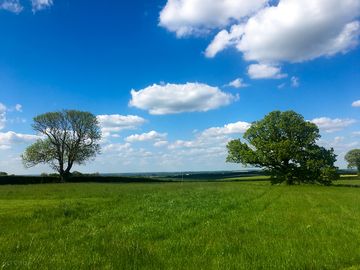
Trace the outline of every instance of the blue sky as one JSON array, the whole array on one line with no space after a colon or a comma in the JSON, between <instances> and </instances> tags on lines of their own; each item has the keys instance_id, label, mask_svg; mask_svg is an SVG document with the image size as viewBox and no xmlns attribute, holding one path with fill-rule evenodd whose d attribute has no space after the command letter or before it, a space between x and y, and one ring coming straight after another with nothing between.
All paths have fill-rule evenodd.
<instances>
[{"instance_id":1,"label":"blue sky","mask_svg":"<svg viewBox=\"0 0 360 270\"><path fill-rule=\"evenodd\" d=\"M227 141L241 136L252 121L258 120L272 110L294 110L304 115L306 119L319 125L323 137L319 143L327 147L334 147L338 156L338 166L345 167L343 156L350 149L360 147L360 50L358 45L360 30L360 0L337 1L333 0L282 0L278 1L254 0L213 1L207 0L129 1L125 3L110 0L102 3L96 1L24 0L0 0L0 170L15 173L37 173L50 170L44 165L27 170L21 164L20 156L24 149L37 138L31 127L32 118L40 113L65 109L87 110L98 116L103 130L102 153L96 160L78 169L87 172L128 172L241 169L240 165L225 163Z\"/></svg>"}]
</instances>

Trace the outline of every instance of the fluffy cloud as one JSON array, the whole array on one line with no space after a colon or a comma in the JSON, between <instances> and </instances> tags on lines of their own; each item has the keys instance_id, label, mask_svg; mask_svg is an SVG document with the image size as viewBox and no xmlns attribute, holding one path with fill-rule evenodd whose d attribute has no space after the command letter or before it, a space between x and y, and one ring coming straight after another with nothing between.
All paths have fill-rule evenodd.
<instances>
[{"instance_id":1,"label":"fluffy cloud","mask_svg":"<svg viewBox=\"0 0 360 270\"><path fill-rule=\"evenodd\" d=\"M339 131L355 123L357 121L354 119L341 119L337 118L333 119L326 117L319 117L321 118L316 118L310 121L311 122L317 125L318 127L326 132L330 133L332 132Z\"/></svg>"},{"instance_id":2,"label":"fluffy cloud","mask_svg":"<svg viewBox=\"0 0 360 270\"><path fill-rule=\"evenodd\" d=\"M360 107L360 100L356 100L358 101L354 101L352 104L352 107Z\"/></svg>"},{"instance_id":3,"label":"fluffy cloud","mask_svg":"<svg viewBox=\"0 0 360 270\"><path fill-rule=\"evenodd\" d=\"M125 140L125 141L130 142L135 142L154 141L162 141L167 138L167 133L161 133L154 131L149 131L151 132L140 134L136 134L128 136Z\"/></svg>"},{"instance_id":4,"label":"fluffy cloud","mask_svg":"<svg viewBox=\"0 0 360 270\"><path fill-rule=\"evenodd\" d=\"M238 78L234 80L227 84L226 86L237 88L241 88L246 87L249 85L245 83L244 82L242 78Z\"/></svg>"},{"instance_id":5,"label":"fluffy cloud","mask_svg":"<svg viewBox=\"0 0 360 270\"><path fill-rule=\"evenodd\" d=\"M250 123L239 121L240 122L226 124L222 127L212 127L204 130L196 135L196 137L192 140L178 140L168 145L168 149L172 150L177 149L182 149L182 152L176 152L179 154L192 156L190 155L194 154L202 154L206 155L210 153L215 154L216 152L221 155L225 155L226 151L226 145L228 141L232 138L232 135L239 135L246 132L251 125Z\"/></svg>"},{"instance_id":6,"label":"fluffy cloud","mask_svg":"<svg viewBox=\"0 0 360 270\"><path fill-rule=\"evenodd\" d=\"M215 137L227 135L244 133L250 128L251 124L247 122L245 122L239 121L239 122L227 124L222 127L214 127L207 129L202 132L202 136L209 137Z\"/></svg>"},{"instance_id":7,"label":"fluffy cloud","mask_svg":"<svg viewBox=\"0 0 360 270\"><path fill-rule=\"evenodd\" d=\"M266 4L267 0L228 0L224 1L204 0L168 0L160 15L160 26L164 27L170 31L175 32L178 37L206 32L212 29L225 26L234 20L238 21L243 18L253 13Z\"/></svg>"},{"instance_id":8,"label":"fluffy cloud","mask_svg":"<svg viewBox=\"0 0 360 270\"><path fill-rule=\"evenodd\" d=\"M130 106L139 108L144 110L148 110L150 114L157 115L172 114L186 112L192 112L199 111L203 112L218 108L219 107L227 105L237 99L237 97L230 94L222 92L219 88L200 83L188 83L184 84L169 84L161 85L155 84L139 91L131 90L132 99L129 104Z\"/></svg>"},{"instance_id":9,"label":"fluffy cloud","mask_svg":"<svg viewBox=\"0 0 360 270\"><path fill-rule=\"evenodd\" d=\"M4 1L0 1L0 10L6 10L17 14L21 12L23 9L22 5L20 4L19 0L2 0Z\"/></svg>"},{"instance_id":10,"label":"fluffy cloud","mask_svg":"<svg viewBox=\"0 0 360 270\"><path fill-rule=\"evenodd\" d=\"M22 112L22 105L20 104L16 104L15 106L15 110L18 112Z\"/></svg>"},{"instance_id":11,"label":"fluffy cloud","mask_svg":"<svg viewBox=\"0 0 360 270\"><path fill-rule=\"evenodd\" d=\"M5 127L6 119L6 113L7 109L5 105L1 103L0 104L0 130L4 128Z\"/></svg>"},{"instance_id":12,"label":"fluffy cloud","mask_svg":"<svg viewBox=\"0 0 360 270\"><path fill-rule=\"evenodd\" d=\"M39 11L47 8L53 5L53 0L31 0L32 6L33 13L34 12Z\"/></svg>"},{"instance_id":13,"label":"fluffy cloud","mask_svg":"<svg viewBox=\"0 0 360 270\"><path fill-rule=\"evenodd\" d=\"M154 144L155 147L162 147L167 145L168 143L168 141L164 140L159 140L161 141L156 141Z\"/></svg>"},{"instance_id":14,"label":"fluffy cloud","mask_svg":"<svg viewBox=\"0 0 360 270\"><path fill-rule=\"evenodd\" d=\"M268 63L291 62L300 62L314 59L323 56L330 56L339 53L344 53L357 45L360 31L360 23L356 19L360 14L360 0L345 0L341 1L335 0L280 0L277 6L269 6L261 10L247 21L233 28L228 32L224 30L220 32L209 46L207 51L217 44L221 44L215 52L207 55L212 56L229 46L234 45L239 51L243 53L245 59L249 61L255 61Z\"/></svg>"},{"instance_id":15,"label":"fluffy cloud","mask_svg":"<svg viewBox=\"0 0 360 270\"><path fill-rule=\"evenodd\" d=\"M287 74L281 73L281 69L280 67L264 64L253 64L248 67L248 75L253 79L279 79L287 77Z\"/></svg>"},{"instance_id":16,"label":"fluffy cloud","mask_svg":"<svg viewBox=\"0 0 360 270\"><path fill-rule=\"evenodd\" d=\"M0 10L5 10L18 14L24 10L24 8L21 4L19 0L0 0ZM53 5L53 0L31 0L32 11L35 13L35 12L48 8Z\"/></svg>"},{"instance_id":17,"label":"fluffy cloud","mask_svg":"<svg viewBox=\"0 0 360 270\"><path fill-rule=\"evenodd\" d=\"M8 131L10 132L0 132L0 149L7 149L11 148L14 144L29 143L36 141L38 139L40 139L40 136L35 135L31 135L27 134L16 133L12 131Z\"/></svg>"},{"instance_id":18,"label":"fluffy cloud","mask_svg":"<svg viewBox=\"0 0 360 270\"><path fill-rule=\"evenodd\" d=\"M115 114L113 115L98 115L97 118L101 127L102 132L104 137L107 137L111 135L111 133L119 132L123 130L134 129L135 129L145 123L147 121L143 118L138 116L133 115L129 115L125 116L123 115Z\"/></svg>"},{"instance_id":19,"label":"fluffy cloud","mask_svg":"<svg viewBox=\"0 0 360 270\"><path fill-rule=\"evenodd\" d=\"M213 58L214 57L221 51L231 46L236 46L237 43L240 42L244 29L243 25L233 25L230 31L224 30L220 31L206 49L205 52L205 56L209 58Z\"/></svg>"},{"instance_id":20,"label":"fluffy cloud","mask_svg":"<svg viewBox=\"0 0 360 270\"><path fill-rule=\"evenodd\" d=\"M125 152L131 151L131 144L129 143L121 144L115 143L113 144L107 144L102 147L102 151L105 153L114 152L120 152L127 151Z\"/></svg>"},{"instance_id":21,"label":"fluffy cloud","mask_svg":"<svg viewBox=\"0 0 360 270\"><path fill-rule=\"evenodd\" d=\"M318 141L319 145L329 149L330 148L334 148L335 151L338 156L337 160L339 161L344 159L344 155L350 150L359 147L360 144L359 141L351 141L348 139L342 136L337 136L329 140L321 139Z\"/></svg>"}]
</instances>

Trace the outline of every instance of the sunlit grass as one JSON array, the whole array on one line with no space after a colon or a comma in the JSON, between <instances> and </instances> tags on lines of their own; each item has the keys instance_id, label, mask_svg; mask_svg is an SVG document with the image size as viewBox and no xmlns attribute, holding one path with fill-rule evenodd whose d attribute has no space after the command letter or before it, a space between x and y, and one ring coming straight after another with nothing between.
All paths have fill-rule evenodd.
<instances>
[{"instance_id":1,"label":"sunlit grass","mask_svg":"<svg viewBox=\"0 0 360 270\"><path fill-rule=\"evenodd\" d=\"M65 184L22 186L0 186L0 269L7 269L338 269L347 268L358 269L360 265L360 189L346 187L298 186L272 186L267 182L249 182L185 183L134 184Z\"/></svg>"}]
</instances>

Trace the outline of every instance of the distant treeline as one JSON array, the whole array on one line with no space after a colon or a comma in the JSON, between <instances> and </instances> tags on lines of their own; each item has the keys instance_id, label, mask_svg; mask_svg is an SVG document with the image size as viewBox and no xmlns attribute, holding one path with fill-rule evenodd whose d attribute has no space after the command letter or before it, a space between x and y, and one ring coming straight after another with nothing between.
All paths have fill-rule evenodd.
<instances>
[{"instance_id":1,"label":"distant treeline","mask_svg":"<svg viewBox=\"0 0 360 270\"><path fill-rule=\"evenodd\" d=\"M82 176L72 176L66 179L67 183L101 183L145 183L160 182L164 182L167 180L162 180L154 178L138 177L131 177L109 176L88 176L84 175ZM61 183L61 178L57 176L17 176L14 175L10 176L0 176L0 185L18 185L39 184Z\"/></svg>"},{"instance_id":2,"label":"distant treeline","mask_svg":"<svg viewBox=\"0 0 360 270\"><path fill-rule=\"evenodd\" d=\"M231 171L209 172L196 172L182 173L174 174L167 176L162 176L165 178L170 177L168 178L177 179L186 179L207 180L221 179L234 178L242 177L259 176L264 176L265 174L263 171L259 170L253 171Z\"/></svg>"},{"instance_id":3,"label":"distant treeline","mask_svg":"<svg viewBox=\"0 0 360 270\"><path fill-rule=\"evenodd\" d=\"M97 173L93 174L83 174L79 172L75 172L65 180L69 183L144 183L171 182L188 181L227 181L237 177L236 181L242 181L241 178L244 177L244 181L254 181L254 179L249 180L245 177L253 177L266 175L264 171L258 170L252 171L229 171L207 172L195 172L173 173L152 173L120 175L102 175ZM18 185L37 184L60 183L62 182L58 174L48 174L44 173L39 176L26 176L8 175L4 172L0 172L0 185ZM338 173L342 175L351 175L356 174L356 171L352 170L339 170ZM256 181L268 181L268 179L260 179Z\"/></svg>"}]
</instances>

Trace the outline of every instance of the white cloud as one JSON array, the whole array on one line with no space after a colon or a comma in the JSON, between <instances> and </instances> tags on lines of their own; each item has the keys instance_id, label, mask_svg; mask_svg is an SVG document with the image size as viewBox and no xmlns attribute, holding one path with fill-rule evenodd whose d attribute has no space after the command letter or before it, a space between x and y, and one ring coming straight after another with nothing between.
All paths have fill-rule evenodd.
<instances>
[{"instance_id":1,"label":"white cloud","mask_svg":"<svg viewBox=\"0 0 360 270\"><path fill-rule=\"evenodd\" d=\"M316 118L310 121L311 122L317 125L318 127L326 132L330 133L332 132L339 131L357 122L356 121L355 119L343 119L337 118L333 119L326 117L319 117L321 118Z\"/></svg>"},{"instance_id":2,"label":"white cloud","mask_svg":"<svg viewBox=\"0 0 360 270\"><path fill-rule=\"evenodd\" d=\"M248 68L248 75L253 79L279 79L287 77L287 74L281 73L281 68L277 66L274 66L266 64L251 64Z\"/></svg>"},{"instance_id":3,"label":"white cloud","mask_svg":"<svg viewBox=\"0 0 360 270\"><path fill-rule=\"evenodd\" d=\"M17 14L21 13L24 9L19 0L0 0L0 10L6 10ZM53 0L31 0L32 11L35 13L35 12L48 8L53 5Z\"/></svg>"},{"instance_id":4,"label":"white cloud","mask_svg":"<svg viewBox=\"0 0 360 270\"><path fill-rule=\"evenodd\" d=\"M167 133L161 133L154 131L149 131L151 132L140 134L135 134L131 135L126 138L125 137L125 141L130 142L135 142L154 141L162 141L167 138Z\"/></svg>"},{"instance_id":5,"label":"white cloud","mask_svg":"<svg viewBox=\"0 0 360 270\"><path fill-rule=\"evenodd\" d=\"M19 112L22 112L22 105L20 104L16 104L15 106L15 110Z\"/></svg>"},{"instance_id":6,"label":"white cloud","mask_svg":"<svg viewBox=\"0 0 360 270\"><path fill-rule=\"evenodd\" d=\"M356 100L358 101L354 101L352 104L352 107L360 107L360 100Z\"/></svg>"},{"instance_id":7,"label":"white cloud","mask_svg":"<svg viewBox=\"0 0 360 270\"><path fill-rule=\"evenodd\" d=\"M226 85L224 86L228 86L236 88L243 88L248 86L248 84L244 83L243 79L241 78L237 78Z\"/></svg>"},{"instance_id":8,"label":"white cloud","mask_svg":"<svg viewBox=\"0 0 360 270\"><path fill-rule=\"evenodd\" d=\"M251 125L250 123L239 121L239 122L227 124L222 127L212 127L204 130L196 135L194 139L190 140L178 140L168 145L168 149L171 151L176 151L176 155L179 157L193 158L195 157L201 160L203 157L222 158L225 160L226 152L226 145L233 137L235 134L235 137L245 132Z\"/></svg>"},{"instance_id":9,"label":"white cloud","mask_svg":"<svg viewBox=\"0 0 360 270\"><path fill-rule=\"evenodd\" d=\"M291 76L291 86L295 88L299 87L300 85L300 81L298 77L293 76L292 78Z\"/></svg>"},{"instance_id":10,"label":"white cloud","mask_svg":"<svg viewBox=\"0 0 360 270\"><path fill-rule=\"evenodd\" d=\"M244 27L241 25L233 25L230 31L224 30L220 31L206 49L205 52L205 56L209 58L213 58L214 57L221 51L222 51L228 47L233 46L234 46L240 41L244 31Z\"/></svg>"},{"instance_id":11,"label":"white cloud","mask_svg":"<svg viewBox=\"0 0 360 270\"><path fill-rule=\"evenodd\" d=\"M33 13L34 12L39 11L47 8L53 5L53 0L31 0L32 6Z\"/></svg>"},{"instance_id":12,"label":"white cloud","mask_svg":"<svg viewBox=\"0 0 360 270\"><path fill-rule=\"evenodd\" d=\"M98 115L97 118L98 120L104 137L110 136L112 132L113 133L119 132L124 130L135 129L143 124L147 121L143 118L138 116L132 115L127 115L127 116L116 114L112 114L114 115Z\"/></svg>"},{"instance_id":13,"label":"white cloud","mask_svg":"<svg viewBox=\"0 0 360 270\"><path fill-rule=\"evenodd\" d=\"M223 1L205 0L168 0L165 6L160 13L160 20L159 25L167 29L172 32L175 32L178 37L181 37L193 34L205 33L212 29L220 27L224 27L234 20L238 21L243 18L253 13L266 4L267 0L227 0Z\"/></svg>"},{"instance_id":14,"label":"white cloud","mask_svg":"<svg viewBox=\"0 0 360 270\"><path fill-rule=\"evenodd\" d=\"M157 147L162 147L168 145L168 141L164 140L160 140L162 141L158 141L154 143L154 146Z\"/></svg>"},{"instance_id":15,"label":"white cloud","mask_svg":"<svg viewBox=\"0 0 360 270\"><path fill-rule=\"evenodd\" d=\"M4 149L8 149L12 147L15 144L30 143L35 141L41 138L41 137L36 135L32 135L26 134L16 133L12 131L7 131L9 132L0 132L0 148Z\"/></svg>"},{"instance_id":16,"label":"white cloud","mask_svg":"<svg viewBox=\"0 0 360 270\"><path fill-rule=\"evenodd\" d=\"M352 133L354 136L360 136L360 131L356 131Z\"/></svg>"},{"instance_id":17,"label":"white cloud","mask_svg":"<svg viewBox=\"0 0 360 270\"><path fill-rule=\"evenodd\" d=\"M116 143L114 144L107 144L102 147L102 152L106 153L111 152L116 152L131 151L131 145L130 143L120 144Z\"/></svg>"},{"instance_id":18,"label":"white cloud","mask_svg":"<svg viewBox=\"0 0 360 270\"><path fill-rule=\"evenodd\" d=\"M4 104L0 103L0 130L4 128L6 123L6 114L7 108Z\"/></svg>"},{"instance_id":19,"label":"white cloud","mask_svg":"<svg viewBox=\"0 0 360 270\"><path fill-rule=\"evenodd\" d=\"M336 0L280 0L277 6L269 6L261 10L246 22L240 24L238 28L233 27L231 31L227 33L222 32L220 37L216 36L209 48L214 47L213 43L221 45L212 56L229 46L235 45L238 50L243 53L245 59L249 61L254 61L271 63L290 62L302 62L324 56L330 56L339 53L345 53L357 45L360 32L360 23L356 20L360 13L360 0L344 0L340 1ZM238 31L239 27L243 31Z\"/></svg>"},{"instance_id":20,"label":"white cloud","mask_svg":"<svg viewBox=\"0 0 360 270\"><path fill-rule=\"evenodd\" d=\"M4 1L0 1L0 10L5 10L18 14L23 10L23 8L19 1L20 0L2 0Z\"/></svg>"},{"instance_id":21,"label":"white cloud","mask_svg":"<svg viewBox=\"0 0 360 270\"><path fill-rule=\"evenodd\" d=\"M329 140L321 139L318 141L319 145L329 149L330 148L334 148L335 151L338 156L337 160L339 161L343 160L345 154L350 150L354 148L356 148L360 145L359 141L351 141L342 136L337 136Z\"/></svg>"},{"instance_id":22,"label":"white cloud","mask_svg":"<svg viewBox=\"0 0 360 270\"><path fill-rule=\"evenodd\" d=\"M218 108L229 104L238 98L237 97L221 91L218 87L214 87L200 83L188 83L184 84L169 84L161 85L155 84L138 91L132 89L131 92L132 98L129 104L130 106L139 108L144 110L148 110L150 114L157 115L172 114L186 112L193 112L198 111L203 112Z\"/></svg>"},{"instance_id":23,"label":"white cloud","mask_svg":"<svg viewBox=\"0 0 360 270\"><path fill-rule=\"evenodd\" d=\"M214 127L207 129L202 132L202 136L209 137L214 137L227 135L244 133L250 128L251 124L247 122L245 122L239 121L239 122L227 124L222 127Z\"/></svg>"}]
</instances>

